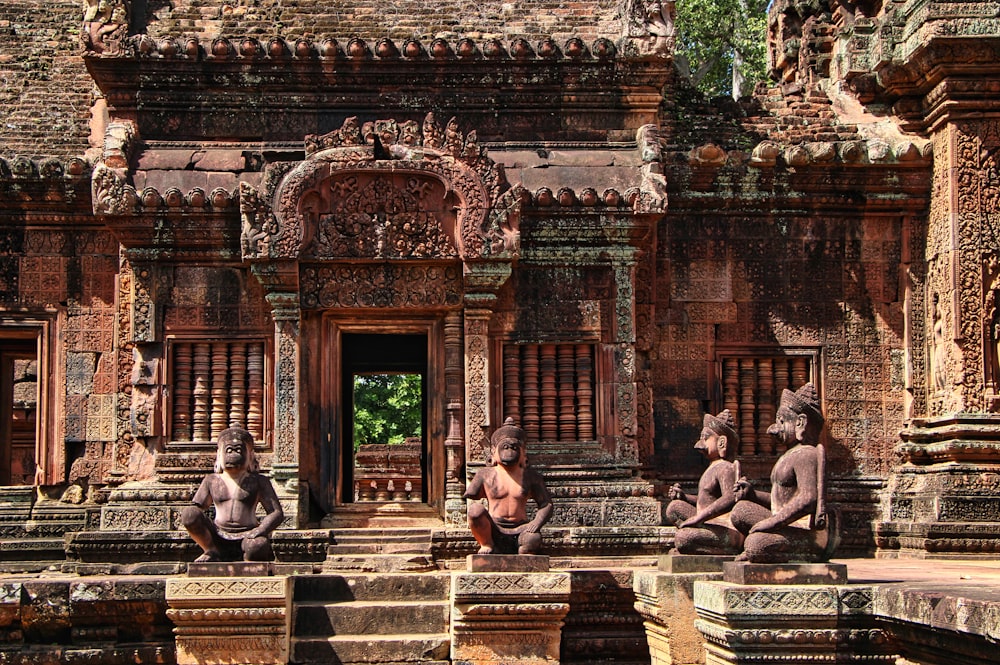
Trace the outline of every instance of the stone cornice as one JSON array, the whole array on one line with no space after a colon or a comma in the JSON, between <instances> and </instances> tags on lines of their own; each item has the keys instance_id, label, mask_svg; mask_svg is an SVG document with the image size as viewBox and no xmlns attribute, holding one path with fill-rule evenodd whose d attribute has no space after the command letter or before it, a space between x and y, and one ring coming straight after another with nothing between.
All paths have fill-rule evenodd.
<instances>
[{"instance_id":1,"label":"stone cornice","mask_svg":"<svg viewBox=\"0 0 1000 665\"><path fill-rule=\"evenodd\" d=\"M2 206L1 215L16 211L19 215L26 213L57 213L62 216L85 211L90 212L90 185L91 165L81 158L62 160L54 158L35 160L24 157L15 157L7 160L0 158L0 202Z\"/></svg>"},{"instance_id":2,"label":"stone cornice","mask_svg":"<svg viewBox=\"0 0 1000 665\"><path fill-rule=\"evenodd\" d=\"M118 119L134 120L143 140L182 140L198 138L191 132L206 132L239 140L278 142L328 130L348 116L376 107L381 115L403 118L414 109L437 108L480 128L480 140L607 140L610 133L655 122L664 86L674 74L669 59L622 56L611 41L601 38L589 46L574 38L561 45L549 39L533 45L524 40L475 42L465 38L453 44L437 39L428 46L411 40L398 45L385 38L372 45L361 40L288 43L278 37L265 44L252 38L232 41L220 38L208 44L190 40L137 36L116 56L90 54L84 57L89 71ZM563 118L575 117L573 125L564 125Z\"/></svg>"}]
</instances>

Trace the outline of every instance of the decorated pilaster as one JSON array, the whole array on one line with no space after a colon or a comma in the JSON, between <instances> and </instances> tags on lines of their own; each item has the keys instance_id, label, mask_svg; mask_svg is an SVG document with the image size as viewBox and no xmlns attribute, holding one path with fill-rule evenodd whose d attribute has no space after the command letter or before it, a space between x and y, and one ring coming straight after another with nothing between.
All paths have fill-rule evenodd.
<instances>
[{"instance_id":1,"label":"decorated pilaster","mask_svg":"<svg viewBox=\"0 0 1000 665\"><path fill-rule=\"evenodd\" d=\"M167 616L175 623L176 661L179 665L247 664L260 665L282 665L288 662L289 654L291 607L291 578L284 576L259 577L188 577L168 579L166 588Z\"/></svg>"},{"instance_id":2,"label":"decorated pilaster","mask_svg":"<svg viewBox=\"0 0 1000 665\"><path fill-rule=\"evenodd\" d=\"M613 265L616 288L614 336L616 374L615 381L615 398L618 421L618 434L616 442L616 457L620 463L637 465L639 461L638 447L636 442L637 420L636 408L637 404L635 330L635 260L619 260Z\"/></svg>"},{"instance_id":3,"label":"decorated pilaster","mask_svg":"<svg viewBox=\"0 0 1000 665\"><path fill-rule=\"evenodd\" d=\"M298 474L300 405L301 386L299 357L300 315L298 293L272 292L266 296L271 305L275 326L275 407L274 454L271 472L285 515L285 525L293 527L300 526L307 517L307 494L304 487L300 487Z\"/></svg>"},{"instance_id":4,"label":"decorated pilaster","mask_svg":"<svg viewBox=\"0 0 1000 665\"><path fill-rule=\"evenodd\" d=\"M872 621L875 586L846 584L846 576L831 575L828 564L794 564L781 566L727 563L723 581L700 581L694 583L694 603L698 618L695 625L705 638L705 665L738 665L767 662L780 662L804 665L835 662L874 665L896 663L896 654L889 635ZM745 570L735 575L737 569L743 566L770 571Z\"/></svg>"},{"instance_id":5,"label":"decorated pilaster","mask_svg":"<svg viewBox=\"0 0 1000 665\"><path fill-rule=\"evenodd\" d=\"M500 662L509 665L557 665L560 661L560 644L563 621L569 610L570 574L563 572L519 572L469 573L454 573L452 580L452 629L451 660L456 665L493 665Z\"/></svg>"},{"instance_id":6,"label":"decorated pilaster","mask_svg":"<svg viewBox=\"0 0 1000 665\"><path fill-rule=\"evenodd\" d=\"M465 357L465 401L466 460L474 464L484 464L490 430L491 426L489 406L490 367L489 325L497 292L510 276L512 267L509 262L477 262L466 262L465 269L465 306L464 319Z\"/></svg>"},{"instance_id":7,"label":"decorated pilaster","mask_svg":"<svg viewBox=\"0 0 1000 665\"><path fill-rule=\"evenodd\" d=\"M903 464L891 477L876 541L881 548L924 555L947 552L1000 552L1000 505L995 498L1000 492L1000 391L998 294L1000 287L1000 184L997 180L1000 121L985 114L1000 102L994 64L1000 55L1000 22L994 2L894 2L894 11L874 16L877 39L860 36L861 26L871 27L868 21L854 23L859 38L845 43L844 73L855 87L893 100L892 112L901 119L903 129L930 137L935 161L925 245L913 247L911 260L925 268L911 273L912 289L921 291L911 301L923 305L907 310L911 361L912 420L900 435Z\"/></svg>"}]
</instances>

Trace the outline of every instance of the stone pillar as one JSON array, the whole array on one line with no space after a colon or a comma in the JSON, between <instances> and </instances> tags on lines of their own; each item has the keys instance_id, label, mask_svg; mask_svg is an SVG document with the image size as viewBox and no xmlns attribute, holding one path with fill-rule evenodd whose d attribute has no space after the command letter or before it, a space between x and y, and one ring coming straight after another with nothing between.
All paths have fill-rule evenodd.
<instances>
[{"instance_id":1,"label":"stone pillar","mask_svg":"<svg viewBox=\"0 0 1000 665\"><path fill-rule=\"evenodd\" d=\"M308 514L306 506L307 492L305 487L300 487L298 473L300 434L300 410L301 380L299 356L300 334L300 313L298 293L272 292L266 296L272 308L272 316L275 322L274 357L274 389L275 393L274 416L274 452L271 473L285 516L283 526L293 528L303 526Z\"/></svg>"},{"instance_id":2,"label":"stone pillar","mask_svg":"<svg viewBox=\"0 0 1000 665\"><path fill-rule=\"evenodd\" d=\"M874 585L846 584L846 568L841 572L836 564L759 564L725 563L723 581L700 581L694 583L694 603L698 618L695 625L705 638L706 665L741 665L753 663L772 662L806 665L835 662L871 665L893 665L896 657L889 635L875 624L873 615Z\"/></svg>"},{"instance_id":3,"label":"stone pillar","mask_svg":"<svg viewBox=\"0 0 1000 665\"><path fill-rule=\"evenodd\" d=\"M460 312L452 312L446 316L444 325L445 367L445 392L447 425L445 443L446 462L445 505L445 518L449 525L464 525L466 521L465 501L462 497L465 490L465 481L463 474L465 463L465 452L463 427L464 415L464 355L462 323L462 316Z\"/></svg>"},{"instance_id":4,"label":"stone pillar","mask_svg":"<svg viewBox=\"0 0 1000 665\"><path fill-rule=\"evenodd\" d=\"M569 610L570 574L563 572L485 572L481 573L459 572L452 575L452 629L451 660L456 665L557 665L560 661L560 644L563 621Z\"/></svg>"},{"instance_id":5,"label":"stone pillar","mask_svg":"<svg viewBox=\"0 0 1000 665\"><path fill-rule=\"evenodd\" d=\"M702 634L695 628L694 583L700 581L720 581L722 577L722 562L733 560L732 556L665 555L661 557L657 570L640 570L636 572L633 587L636 598L635 609L643 617L652 665L694 665L706 662Z\"/></svg>"},{"instance_id":6,"label":"stone pillar","mask_svg":"<svg viewBox=\"0 0 1000 665\"><path fill-rule=\"evenodd\" d=\"M489 322L492 315L497 292L511 275L511 265L506 262L467 262L465 266L464 327L465 353L465 416L466 460L474 464L483 464L489 446L488 439L490 422L490 357ZM464 514L459 521L464 521Z\"/></svg>"},{"instance_id":7,"label":"stone pillar","mask_svg":"<svg viewBox=\"0 0 1000 665\"><path fill-rule=\"evenodd\" d=\"M189 577L168 579L166 588L167 616L175 623L177 665L212 665L216 664L283 665L289 658L291 605L291 578L284 576L246 577Z\"/></svg>"}]
</instances>

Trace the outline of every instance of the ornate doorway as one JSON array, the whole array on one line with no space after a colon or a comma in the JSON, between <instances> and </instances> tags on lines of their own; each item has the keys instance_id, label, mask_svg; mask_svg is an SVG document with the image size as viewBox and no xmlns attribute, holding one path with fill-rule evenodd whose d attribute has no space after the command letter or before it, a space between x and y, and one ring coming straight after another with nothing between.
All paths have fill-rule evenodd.
<instances>
[{"instance_id":1,"label":"ornate doorway","mask_svg":"<svg viewBox=\"0 0 1000 665\"><path fill-rule=\"evenodd\" d=\"M342 336L341 357L341 402L343 429L341 438L343 479L341 502L346 503L385 502L426 502L426 417L427 339L423 334L375 334L347 333Z\"/></svg>"},{"instance_id":2,"label":"ornate doorway","mask_svg":"<svg viewBox=\"0 0 1000 665\"><path fill-rule=\"evenodd\" d=\"M320 462L322 482L333 514L410 517L442 517L444 504L444 427L445 419L442 317L396 319L391 315L375 320L346 320L331 316L327 320L323 342L325 397L323 425L326 435Z\"/></svg>"}]
</instances>

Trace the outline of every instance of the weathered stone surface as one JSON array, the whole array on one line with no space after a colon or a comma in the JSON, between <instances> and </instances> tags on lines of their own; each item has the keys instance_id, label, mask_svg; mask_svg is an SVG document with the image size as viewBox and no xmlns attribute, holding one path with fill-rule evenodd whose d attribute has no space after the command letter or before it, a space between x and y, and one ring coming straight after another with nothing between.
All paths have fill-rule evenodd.
<instances>
[{"instance_id":1,"label":"weathered stone surface","mask_svg":"<svg viewBox=\"0 0 1000 665\"><path fill-rule=\"evenodd\" d=\"M635 577L634 587L636 598L635 608L643 618L651 662L655 665L687 665L705 662L705 651L702 645L703 638L696 628L696 617L694 602L694 582L699 581L719 581L722 574L718 569L710 572L666 572L638 571ZM675 559L687 559L687 556L676 556Z\"/></svg>"},{"instance_id":2,"label":"weathered stone surface","mask_svg":"<svg viewBox=\"0 0 1000 665\"><path fill-rule=\"evenodd\" d=\"M730 562L722 564L723 580L728 583L749 585L814 584L846 584L848 571L846 564L834 563L806 564L758 564L743 562Z\"/></svg>"},{"instance_id":3,"label":"weathered stone surface","mask_svg":"<svg viewBox=\"0 0 1000 665\"><path fill-rule=\"evenodd\" d=\"M569 573L454 573L452 580L452 624L451 659L476 665L500 662L529 665L560 662L560 644L563 621L569 609L570 577Z\"/></svg>"},{"instance_id":4,"label":"weathered stone surface","mask_svg":"<svg viewBox=\"0 0 1000 665\"><path fill-rule=\"evenodd\" d=\"M467 557L467 571L472 572L486 573L499 572L522 572L526 573L543 572L549 572L549 557L545 555L492 555L474 554Z\"/></svg>"},{"instance_id":5,"label":"weathered stone surface","mask_svg":"<svg viewBox=\"0 0 1000 665\"><path fill-rule=\"evenodd\" d=\"M279 664L288 662L291 613L291 579L283 576L264 577L191 577L169 579L166 586L167 616L176 624L177 661L179 665L193 665L211 663Z\"/></svg>"},{"instance_id":6,"label":"weathered stone surface","mask_svg":"<svg viewBox=\"0 0 1000 665\"><path fill-rule=\"evenodd\" d=\"M187 568L188 577L263 577L273 574L274 563L268 562L254 562L236 561L234 562L197 562L189 564Z\"/></svg>"},{"instance_id":7,"label":"weathered stone surface","mask_svg":"<svg viewBox=\"0 0 1000 665\"><path fill-rule=\"evenodd\" d=\"M656 568L662 572L670 574L703 573L722 573L724 563L733 562L734 556L726 555L683 555L673 553L659 556Z\"/></svg>"}]
</instances>

